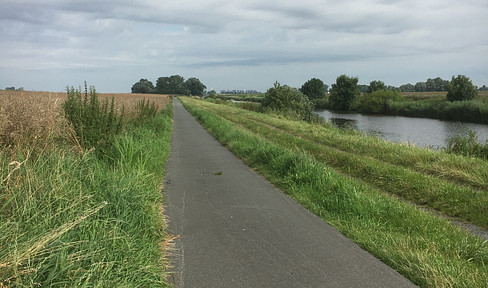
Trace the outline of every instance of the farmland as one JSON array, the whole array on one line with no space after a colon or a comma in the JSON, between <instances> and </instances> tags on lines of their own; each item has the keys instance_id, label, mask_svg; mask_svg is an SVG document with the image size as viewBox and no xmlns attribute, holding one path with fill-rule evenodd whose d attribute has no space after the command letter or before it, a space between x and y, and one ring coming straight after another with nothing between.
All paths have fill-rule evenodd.
<instances>
[{"instance_id":1,"label":"farmland","mask_svg":"<svg viewBox=\"0 0 488 288\"><path fill-rule=\"evenodd\" d=\"M167 285L165 263L162 248L166 239L162 214L161 181L164 175L164 164L168 156L171 133L172 105L167 105L172 100L165 95L99 94L100 103L113 97L117 113L124 112L122 133L113 136L114 142L100 154L96 145L85 149L80 146L79 136L64 116L63 104L67 98L67 93L0 91L0 287L70 287L74 286L97 287L159 287ZM149 118L138 117L144 111L139 103L145 98L156 104L157 114Z\"/></svg>"},{"instance_id":2,"label":"farmland","mask_svg":"<svg viewBox=\"0 0 488 288\"><path fill-rule=\"evenodd\" d=\"M237 108L230 104L218 104L182 97L183 104L212 134L235 154L296 200L415 283L423 287L479 287L486 284L488 272L487 267L488 248L487 243L450 222L445 215L487 227L485 208L488 200L486 194L488 167L485 160L460 156L418 148L408 145L393 144L379 139L340 131L327 125L310 124L270 114L256 113Z\"/></svg>"}]
</instances>

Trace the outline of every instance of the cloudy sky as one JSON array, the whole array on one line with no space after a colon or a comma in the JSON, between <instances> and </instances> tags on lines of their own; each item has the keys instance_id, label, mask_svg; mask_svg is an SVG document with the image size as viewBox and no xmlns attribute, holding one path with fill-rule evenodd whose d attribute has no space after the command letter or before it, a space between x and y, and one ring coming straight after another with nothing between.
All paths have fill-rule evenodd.
<instances>
[{"instance_id":1,"label":"cloudy sky","mask_svg":"<svg viewBox=\"0 0 488 288\"><path fill-rule=\"evenodd\" d=\"M197 77L210 89L254 89L264 92L276 81L296 88L315 76L330 85L341 74L359 77L360 84L367 84L373 80L383 80L386 84L397 86L437 77L450 80L453 75L463 74L471 78L475 85L488 85L488 0L478 0L293 0L140 0L134 1L112 0L0 0L0 89L8 86L23 87L27 90L63 91L67 85L76 87L86 81L100 92L130 92L131 86L143 77L155 83L158 77L178 74L186 78Z\"/></svg>"}]
</instances>

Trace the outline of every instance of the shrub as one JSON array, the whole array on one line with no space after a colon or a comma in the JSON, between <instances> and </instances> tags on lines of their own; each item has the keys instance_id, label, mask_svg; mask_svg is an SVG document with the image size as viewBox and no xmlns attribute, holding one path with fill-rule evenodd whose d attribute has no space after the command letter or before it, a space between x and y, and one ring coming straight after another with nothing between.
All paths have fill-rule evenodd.
<instances>
[{"instance_id":1,"label":"shrub","mask_svg":"<svg viewBox=\"0 0 488 288\"><path fill-rule=\"evenodd\" d=\"M295 114L299 118L306 121L311 122L315 117L314 110L313 112L314 107L313 103L309 100L307 96L299 91L288 86L281 86L279 82L275 82L274 87L268 89L263 100L262 105L264 108L268 108L277 111L287 114Z\"/></svg>"},{"instance_id":2,"label":"shrub","mask_svg":"<svg viewBox=\"0 0 488 288\"><path fill-rule=\"evenodd\" d=\"M358 110L363 113L370 113L377 114L381 113L382 114L390 112L390 103L403 100L403 96L398 91L392 90L377 90L370 93L366 93L359 98L359 105Z\"/></svg>"},{"instance_id":3,"label":"shrub","mask_svg":"<svg viewBox=\"0 0 488 288\"><path fill-rule=\"evenodd\" d=\"M457 101L470 100L474 98L477 94L476 88L468 77L463 75L459 75L456 77L453 76L451 82L447 83L447 90L448 92L446 98L450 101Z\"/></svg>"}]
</instances>

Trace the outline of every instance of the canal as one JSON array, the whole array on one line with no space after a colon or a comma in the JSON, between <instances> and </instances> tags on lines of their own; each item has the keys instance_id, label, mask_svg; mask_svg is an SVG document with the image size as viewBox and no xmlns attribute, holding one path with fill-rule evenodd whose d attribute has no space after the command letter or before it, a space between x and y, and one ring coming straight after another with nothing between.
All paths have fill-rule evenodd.
<instances>
[{"instance_id":1,"label":"canal","mask_svg":"<svg viewBox=\"0 0 488 288\"><path fill-rule=\"evenodd\" d=\"M352 113L338 113L327 110L317 110L318 115L326 120L331 122L341 128L350 128L355 129L370 135L375 135L391 142L407 142L420 147L426 147L435 149L447 147L449 139L457 135L467 135L467 130L470 129L476 132L479 140L484 144L488 137L488 125L447 121L424 118L414 118L398 116L387 116L367 115Z\"/></svg>"}]
</instances>

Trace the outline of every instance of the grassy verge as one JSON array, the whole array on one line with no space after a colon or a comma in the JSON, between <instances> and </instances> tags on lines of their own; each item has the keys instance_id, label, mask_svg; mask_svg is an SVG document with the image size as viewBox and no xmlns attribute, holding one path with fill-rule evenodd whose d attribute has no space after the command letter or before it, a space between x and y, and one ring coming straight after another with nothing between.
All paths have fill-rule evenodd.
<instances>
[{"instance_id":1,"label":"grassy verge","mask_svg":"<svg viewBox=\"0 0 488 288\"><path fill-rule=\"evenodd\" d=\"M168 105L166 109L149 119L128 124L125 133L115 137L114 143L102 158L92 150L80 154L63 145L56 145L42 150L18 149L14 155L5 150L0 151L0 287L156 287L167 286L165 279L165 267L161 250L164 239L161 191L161 183L164 173L164 164L168 157L171 132L172 105Z\"/></svg>"},{"instance_id":2,"label":"grassy verge","mask_svg":"<svg viewBox=\"0 0 488 288\"><path fill-rule=\"evenodd\" d=\"M338 130L299 121L295 121L278 118L265 114L255 113L222 105L215 105L211 103L200 101L195 104L213 112L271 141L293 150L305 151L314 158L336 169L342 173L358 179L386 193L398 195L408 200L437 210L447 215L469 221L484 227L488 227L488 216L485 212L488 202L488 195L485 190L488 185L488 163L480 159L469 158L417 148L413 146L397 145L377 138L345 133Z\"/></svg>"},{"instance_id":3,"label":"grassy verge","mask_svg":"<svg viewBox=\"0 0 488 288\"><path fill-rule=\"evenodd\" d=\"M187 98L181 100L187 108L215 137L252 167L258 170L272 182L309 209L336 227L343 233L415 283L423 287L485 287L488 280L488 244L446 221L420 210L398 198L391 197L371 185L338 172L323 161L315 157L314 151L296 143L292 145L285 143L292 138L269 138L265 135L223 118L210 108L219 106ZM230 107L220 105L237 119L241 112ZM267 122L259 125L265 132L272 125ZM287 122L283 118L277 122Z\"/></svg>"}]
</instances>

